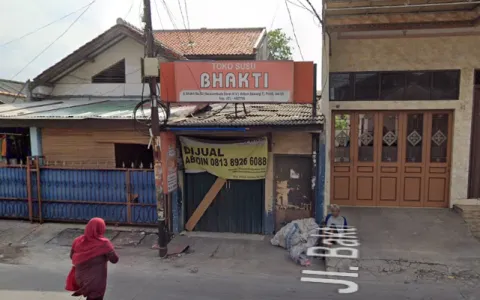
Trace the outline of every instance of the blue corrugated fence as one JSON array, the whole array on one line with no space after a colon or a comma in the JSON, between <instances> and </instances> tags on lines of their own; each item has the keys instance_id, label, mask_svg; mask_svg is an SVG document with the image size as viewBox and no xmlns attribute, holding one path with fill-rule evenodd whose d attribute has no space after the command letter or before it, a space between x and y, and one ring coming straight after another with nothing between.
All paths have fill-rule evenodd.
<instances>
[{"instance_id":1,"label":"blue corrugated fence","mask_svg":"<svg viewBox=\"0 0 480 300\"><path fill-rule=\"evenodd\" d=\"M105 169L107 170L87 169L51 168L45 167L40 168L40 187L37 186L37 170L30 171L30 185L28 185L27 171L26 167L0 167L0 218L6 218L29 219L28 190L31 190L32 214L34 219L57 221L84 222L93 217L101 217L110 223L133 224L156 224L156 211L155 184L153 170ZM41 213L37 210L41 202ZM38 195L38 188L40 188L40 199Z\"/></svg>"}]
</instances>

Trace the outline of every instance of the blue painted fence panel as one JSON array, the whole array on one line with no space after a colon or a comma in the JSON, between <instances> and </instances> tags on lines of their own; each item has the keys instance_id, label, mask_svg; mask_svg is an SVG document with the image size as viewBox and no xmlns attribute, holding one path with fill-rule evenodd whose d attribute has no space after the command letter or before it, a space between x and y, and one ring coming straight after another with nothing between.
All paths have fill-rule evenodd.
<instances>
[{"instance_id":1,"label":"blue painted fence panel","mask_svg":"<svg viewBox=\"0 0 480 300\"><path fill-rule=\"evenodd\" d=\"M23 167L0 167L0 217L7 218L28 219L29 215L28 207L26 181L26 169Z\"/></svg>"},{"instance_id":2,"label":"blue painted fence panel","mask_svg":"<svg viewBox=\"0 0 480 300\"><path fill-rule=\"evenodd\" d=\"M93 170L59 169L41 169L41 178L42 216L44 220L79 221L87 221L93 217L99 217L103 218L108 222L112 222L127 223L127 211L126 176L124 170Z\"/></svg>"},{"instance_id":3,"label":"blue painted fence panel","mask_svg":"<svg viewBox=\"0 0 480 300\"><path fill-rule=\"evenodd\" d=\"M41 215L43 220L82 222L87 221L93 217L101 217L111 223L156 224L157 219L156 212L155 184L153 170L101 170L42 168L40 174ZM29 219L27 188L27 170L23 167L6 167L0 169L0 218L8 218ZM35 219L39 219L38 189L36 171L31 172L31 186L33 215ZM131 209L131 221L128 220L128 209L129 205ZM127 204L128 190L130 193L131 205Z\"/></svg>"},{"instance_id":4,"label":"blue painted fence panel","mask_svg":"<svg viewBox=\"0 0 480 300\"><path fill-rule=\"evenodd\" d=\"M135 203L132 207L132 222L136 224L156 224L157 222L155 187L154 171L131 170L130 173L130 180L131 184L130 189L130 193L139 196L136 199Z\"/></svg>"}]
</instances>

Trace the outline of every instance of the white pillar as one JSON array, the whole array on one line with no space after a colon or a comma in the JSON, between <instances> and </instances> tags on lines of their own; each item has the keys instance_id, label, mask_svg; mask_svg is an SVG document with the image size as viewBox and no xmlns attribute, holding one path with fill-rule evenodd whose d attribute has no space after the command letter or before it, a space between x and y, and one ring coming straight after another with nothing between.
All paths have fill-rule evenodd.
<instances>
[{"instance_id":1,"label":"white pillar","mask_svg":"<svg viewBox=\"0 0 480 300\"><path fill-rule=\"evenodd\" d=\"M30 140L31 156L42 156L42 148L41 133L41 129L36 127L30 127Z\"/></svg>"}]
</instances>

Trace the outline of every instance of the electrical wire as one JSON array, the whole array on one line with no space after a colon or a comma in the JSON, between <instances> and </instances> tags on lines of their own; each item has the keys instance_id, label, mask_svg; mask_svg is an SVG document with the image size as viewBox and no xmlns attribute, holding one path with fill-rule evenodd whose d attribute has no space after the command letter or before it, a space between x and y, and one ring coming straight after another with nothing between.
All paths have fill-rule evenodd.
<instances>
[{"instance_id":1,"label":"electrical wire","mask_svg":"<svg viewBox=\"0 0 480 300\"><path fill-rule=\"evenodd\" d=\"M131 4L127 12L124 17L125 21L131 12L135 1L135 0L131 0Z\"/></svg>"},{"instance_id":2,"label":"electrical wire","mask_svg":"<svg viewBox=\"0 0 480 300\"><path fill-rule=\"evenodd\" d=\"M304 60L304 57L298 40L295 29L292 17L289 6L287 0L285 0L285 4L288 12L289 17L293 32L295 40L301 56L302 60Z\"/></svg>"},{"instance_id":3,"label":"electrical wire","mask_svg":"<svg viewBox=\"0 0 480 300\"><path fill-rule=\"evenodd\" d=\"M290 0L287 0L288 3L297 7L305 10L313 14L313 11L311 10L307 7L299 0L296 1L299 3L294 2Z\"/></svg>"},{"instance_id":4,"label":"electrical wire","mask_svg":"<svg viewBox=\"0 0 480 300\"><path fill-rule=\"evenodd\" d=\"M190 26L189 16L188 9L187 0L184 0L184 4L186 16L187 20L188 28L192 28Z\"/></svg>"},{"instance_id":5,"label":"electrical wire","mask_svg":"<svg viewBox=\"0 0 480 300\"><path fill-rule=\"evenodd\" d=\"M273 13L272 22L271 20L269 29L270 31L273 27L274 22L276 18L280 5L280 0L277 0L277 3L274 14Z\"/></svg>"},{"instance_id":6,"label":"electrical wire","mask_svg":"<svg viewBox=\"0 0 480 300\"><path fill-rule=\"evenodd\" d=\"M48 45L39 53L31 60L19 71L10 79L13 79L21 73L32 63L45 52L62 37L73 27L76 23L89 9L96 1L97 0L94 0L90 2L82 13L68 26L66 30L61 33L57 38Z\"/></svg>"},{"instance_id":7,"label":"electrical wire","mask_svg":"<svg viewBox=\"0 0 480 300\"><path fill-rule=\"evenodd\" d=\"M16 88L15 88L8 84L4 81L0 81L0 85L2 85L10 89L11 90L13 90L14 92L18 92L20 91ZM0 88L6 91L6 92L10 92L10 93L12 92L8 90L3 87L0 86Z\"/></svg>"},{"instance_id":8,"label":"electrical wire","mask_svg":"<svg viewBox=\"0 0 480 300\"><path fill-rule=\"evenodd\" d=\"M149 124L148 119L146 121L142 121L139 119L137 119L137 111L141 108L142 115L146 120L146 116L144 112L143 107L145 103L143 98L144 96L145 83L142 84L141 101L134 107L133 114L133 124L134 130L138 132L143 135L145 134L145 132L137 129L137 123L139 123L143 125L148 128L149 128Z\"/></svg>"},{"instance_id":9,"label":"electrical wire","mask_svg":"<svg viewBox=\"0 0 480 300\"><path fill-rule=\"evenodd\" d=\"M158 16L161 27L161 29L164 29L164 27L161 16L160 15L160 14L157 2L158 1L154 0L155 8L156 8L157 16Z\"/></svg>"},{"instance_id":10,"label":"electrical wire","mask_svg":"<svg viewBox=\"0 0 480 300\"><path fill-rule=\"evenodd\" d=\"M30 82L27 82L29 81L25 82L20 90L21 91L17 91L19 92L17 93L12 101L12 103L15 103L16 99L17 99L28 84Z\"/></svg>"},{"instance_id":11,"label":"electrical wire","mask_svg":"<svg viewBox=\"0 0 480 300\"><path fill-rule=\"evenodd\" d=\"M178 0L177 1L179 8L183 23L185 29L187 29L187 26L183 12L182 5L181 6L181 2L182 1Z\"/></svg>"},{"instance_id":12,"label":"electrical wire","mask_svg":"<svg viewBox=\"0 0 480 300\"><path fill-rule=\"evenodd\" d=\"M182 6L180 0L177 0L182 18L184 26L185 30L186 29L189 36L189 40L188 44L192 49L193 51L193 41L191 32L189 26L189 21L186 22L188 22L188 27L187 24L185 21L184 12L183 14ZM186 19L188 20L188 13L186 8L185 11L186 10L185 15L186 13ZM186 7L186 0L184 0L185 5Z\"/></svg>"},{"instance_id":13,"label":"electrical wire","mask_svg":"<svg viewBox=\"0 0 480 300\"><path fill-rule=\"evenodd\" d=\"M310 0L306 0L307 4L308 3L312 10L312 12L314 15L318 20L323 27L324 25L324 23L322 19L311 2Z\"/></svg>"},{"instance_id":14,"label":"electrical wire","mask_svg":"<svg viewBox=\"0 0 480 300\"><path fill-rule=\"evenodd\" d=\"M45 25L40 27L21 36L17 38L11 40L2 44L0 44L0 47L3 47L8 45L14 42L22 39L31 35L60 21L90 6L92 4L90 3L76 10L65 15L60 18L53 21Z\"/></svg>"},{"instance_id":15,"label":"electrical wire","mask_svg":"<svg viewBox=\"0 0 480 300\"><path fill-rule=\"evenodd\" d=\"M325 29L324 23L322 19L311 2L310 0L306 0L307 4L308 3L312 10L314 15L318 20L323 28L329 39L331 42L331 37L329 32ZM319 94L320 99L322 98L324 90L328 81L326 79L320 91L320 96ZM325 42L323 42L323 53L325 53L327 52L327 48L326 47Z\"/></svg>"},{"instance_id":16,"label":"electrical wire","mask_svg":"<svg viewBox=\"0 0 480 300\"><path fill-rule=\"evenodd\" d=\"M171 22L174 28L174 29L178 29L178 25L177 27L175 19L165 0L161 0L164 7L167 12L167 16L168 15Z\"/></svg>"},{"instance_id":17,"label":"electrical wire","mask_svg":"<svg viewBox=\"0 0 480 300\"><path fill-rule=\"evenodd\" d=\"M143 106L146 104L151 103L151 99L145 99L141 101L134 107L133 113L134 127L137 131L136 127L137 123L139 123L145 125L149 128L154 124L151 124L151 115L150 118L146 121L140 121L137 117L137 113L140 108L143 112ZM157 105L160 113L160 111L162 111L164 117L162 122L161 127L163 127L167 126L170 115L168 106L164 103L160 101L157 100Z\"/></svg>"}]
</instances>

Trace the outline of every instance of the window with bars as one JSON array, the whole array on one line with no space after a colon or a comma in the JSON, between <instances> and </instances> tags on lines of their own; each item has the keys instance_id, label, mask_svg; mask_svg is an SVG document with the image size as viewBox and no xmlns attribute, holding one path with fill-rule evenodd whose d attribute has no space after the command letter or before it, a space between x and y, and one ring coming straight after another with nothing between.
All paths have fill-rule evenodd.
<instances>
[{"instance_id":1,"label":"window with bars","mask_svg":"<svg viewBox=\"0 0 480 300\"><path fill-rule=\"evenodd\" d=\"M130 168L149 169L153 168L153 152L151 148L149 149L147 145L139 144L133 144L115 143L114 146L116 168Z\"/></svg>"},{"instance_id":2,"label":"window with bars","mask_svg":"<svg viewBox=\"0 0 480 300\"><path fill-rule=\"evenodd\" d=\"M458 100L459 96L460 76L460 70L437 70L433 71L403 71L381 72L352 72L330 73L330 101L361 101L382 100L386 101L393 100Z\"/></svg>"}]
</instances>

